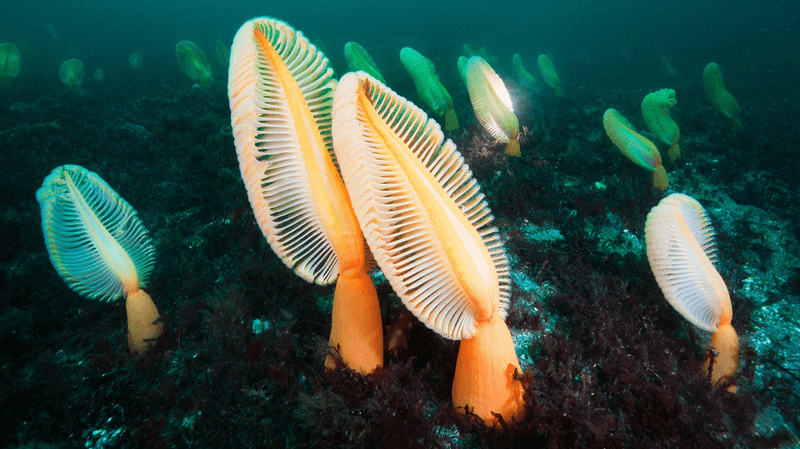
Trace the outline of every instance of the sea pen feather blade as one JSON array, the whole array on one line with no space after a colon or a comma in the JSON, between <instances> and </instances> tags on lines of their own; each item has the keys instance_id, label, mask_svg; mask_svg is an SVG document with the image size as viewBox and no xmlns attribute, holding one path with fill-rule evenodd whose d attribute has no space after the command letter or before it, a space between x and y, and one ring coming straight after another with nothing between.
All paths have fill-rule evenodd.
<instances>
[{"instance_id":1,"label":"sea pen feather blade","mask_svg":"<svg viewBox=\"0 0 800 449\"><path fill-rule=\"evenodd\" d=\"M48 252L55 268L72 289L90 298L111 301L120 297L128 290L145 286L153 268L155 251L148 233L141 222L135 210L96 174L76 165L66 165L54 169L37 192L37 199L41 207L43 231Z\"/></svg>"},{"instance_id":2,"label":"sea pen feather blade","mask_svg":"<svg viewBox=\"0 0 800 449\"><path fill-rule=\"evenodd\" d=\"M303 34L281 21L264 17L248 21L238 30L231 49L228 89L236 148L243 180L259 226L276 254L303 279L320 284L333 283L339 273L340 260L334 248L338 239L347 240L348 236L340 237L338 232L349 228L339 224L350 206L336 202L335 192L346 198L343 184L338 178L336 161L331 139L331 106L336 82L326 57L312 45Z\"/></svg>"},{"instance_id":3,"label":"sea pen feather blade","mask_svg":"<svg viewBox=\"0 0 800 449\"><path fill-rule=\"evenodd\" d=\"M662 200L648 215L645 226L645 235L648 257L652 271L668 302L688 320L700 328L713 332L721 322L729 322L732 312L729 294L723 280L713 265L716 258L713 232L707 213L697 201L687 195L673 194Z\"/></svg>"},{"instance_id":4,"label":"sea pen feather blade","mask_svg":"<svg viewBox=\"0 0 800 449\"><path fill-rule=\"evenodd\" d=\"M479 121L493 137L503 142L508 142L518 137L519 131L518 121L514 113L510 95L503 82L490 66L481 57L475 56L468 60L466 68L467 85L475 114Z\"/></svg>"},{"instance_id":5,"label":"sea pen feather blade","mask_svg":"<svg viewBox=\"0 0 800 449\"><path fill-rule=\"evenodd\" d=\"M476 333L476 318L487 319L494 314L505 315L510 291L507 262L496 228L490 226L490 211L469 169L451 141L445 140L439 125L418 108L364 72L345 74L341 81L334 104L334 142L345 179L366 238L385 275L408 308L428 326L449 339L469 338ZM458 277L461 272L473 273L473 279Z\"/></svg>"}]
</instances>

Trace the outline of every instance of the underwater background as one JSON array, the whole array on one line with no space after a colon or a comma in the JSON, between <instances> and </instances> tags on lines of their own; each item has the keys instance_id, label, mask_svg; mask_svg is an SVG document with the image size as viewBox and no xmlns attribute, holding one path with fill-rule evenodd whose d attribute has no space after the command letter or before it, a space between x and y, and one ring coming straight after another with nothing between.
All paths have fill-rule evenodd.
<instances>
[{"instance_id":1,"label":"underwater background","mask_svg":"<svg viewBox=\"0 0 800 449\"><path fill-rule=\"evenodd\" d=\"M354 1L244 2L146 0L126 3L93 1L5 2L0 20L0 43L14 43L22 66L16 77L0 76L0 362L0 446L17 448L218 447L553 447L797 447L800 418L800 258L798 251L800 116L800 6L791 1L688 1L378 2ZM256 225L238 169L227 97L227 69L216 61L215 41L228 47L241 24L256 15L281 19L320 44L338 76L348 71L342 48L351 40L366 48L394 91L425 108L397 55L406 45L429 57L452 97L462 127L447 134L459 147L488 200L512 265L512 301L507 319L524 373L527 415L510 429L492 429L459 419L449 399L459 342L445 340L410 316L378 270L374 274L386 332L401 335L406 344L387 356L384 369L370 377L324 368L333 289L303 282L276 257ZM137 359L127 355L124 305L86 299L69 289L52 266L43 239L36 191L54 167L76 163L98 174L137 210L156 245L156 264L147 289L163 317L165 332L152 350ZM690 194L707 209L717 234L719 270L731 294L734 326L742 343L739 391L734 395L711 387L701 370L709 336L686 322L666 301L649 268L643 234L646 215L666 194ZM666 193L653 189L651 175L625 158L603 131L603 111L614 107L651 141L639 109L645 95L661 88L675 89L678 104L670 112L681 130L681 159L664 162L671 183ZM508 86L521 129L521 158L510 158L477 121L456 64L464 43L486 50L490 63ZM703 92L703 68L712 61L720 65L726 88L740 105L741 130L714 108ZM174 46L189 39L207 54L215 80L205 89L183 74ZM549 55L561 78L562 96L545 87L535 65L539 54ZM85 64L83 84L68 87L59 78L59 66L73 57ZM517 52L543 88L537 93L519 83L510 62ZM128 58L141 53L142 65L134 70Z\"/></svg>"}]
</instances>

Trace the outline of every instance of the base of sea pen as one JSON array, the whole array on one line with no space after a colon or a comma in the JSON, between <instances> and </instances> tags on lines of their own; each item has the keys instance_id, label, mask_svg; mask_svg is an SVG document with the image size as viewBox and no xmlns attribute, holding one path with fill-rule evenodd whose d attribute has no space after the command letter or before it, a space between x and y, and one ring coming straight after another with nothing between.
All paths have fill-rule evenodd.
<instances>
[{"instance_id":1,"label":"base of sea pen","mask_svg":"<svg viewBox=\"0 0 800 449\"><path fill-rule=\"evenodd\" d=\"M150 296L144 290L138 289L126 295L126 306L128 325L128 337L129 349L132 355L138 355L144 352L152 346L163 332L163 324L158 321L160 317L157 309Z\"/></svg>"},{"instance_id":2,"label":"base of sea pen","mask_svg":"<svg viewBox=\"0 0 800 449\"><path fill-rule=\"evenodd\" d=\"M712 334L708 355L704 364L704 373L710 373L712 385L716 387L725 387L728 392L732 393L736 393L738 388L737 384L731 381L738 371L739 363L739 344L738 337L734 329L730 323L719 324L716 332ZM716 356L711 355L716 352Z\"/></svg>"},{"instance_id":3,"label":"base of sea pen","mask_svg":"<svg viewBox=\"0 0 800 449\"><path fill-rule=\"evenodd\" d=\"M465 405L488 426L498 426L499 422L491 413L499 413L509 425L512 418L520 419L524 411L523 389L520 381L514 379L514 371L521 371L510 332L502 317L496 313L490 321L478 323L475 337L461 340L452 390L453 403L459 413L465 413Z\"/></svg>"},{"instance_id":4,"label":"base of sea pen","mask_svg":"<svg viewBox=\"0 0 800 449\"><path fill-rule=\"evenodd\" d=\"M510 156L517 157L521 157L521 150L519 141L517 137L515 137L508 142L505 149L505 154Z\"/></svg>"},{"instance_id":5,"label":"base of sea pen","mask_svg":"<svg viewBox=\"0 0 800 449\"><path fill-rule=\"evenodd\" d=\"M364 270L353 274L347 273L340 274L335 289L332 312L332 327L329 343L332 348L337 348L343 361L350 369L366 374L372 373L375 369L383 365L383 330L379 303L374 285L370 277ZM335 365L333 358L329 354L325 363L327 369L333 369Z\"/></svg>"}]
</instances>

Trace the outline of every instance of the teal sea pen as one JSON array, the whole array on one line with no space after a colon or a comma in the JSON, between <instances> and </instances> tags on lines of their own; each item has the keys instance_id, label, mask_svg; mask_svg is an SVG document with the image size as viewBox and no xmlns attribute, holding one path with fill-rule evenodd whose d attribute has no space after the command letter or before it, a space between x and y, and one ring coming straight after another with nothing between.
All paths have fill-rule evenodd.
<instances>
[{"instance_id":1,"label":"teal sea pen","mask_svg":"<svg viewBox=\"0 0 800 449\"><path fill-rule=\"evenodd\" d=\"M45 242L52 264L71 289L84 296L109 302L125 295L128 321L128 342L131 353L135 355L143 352L164 332L157 309L149 295L140 288L145 286L154 265L155 250L147 231L138 217L136 211L96 174L76 165L65 165L54 169L37 192L37 199L40 205Z\"/></svg>"}]
</instances>

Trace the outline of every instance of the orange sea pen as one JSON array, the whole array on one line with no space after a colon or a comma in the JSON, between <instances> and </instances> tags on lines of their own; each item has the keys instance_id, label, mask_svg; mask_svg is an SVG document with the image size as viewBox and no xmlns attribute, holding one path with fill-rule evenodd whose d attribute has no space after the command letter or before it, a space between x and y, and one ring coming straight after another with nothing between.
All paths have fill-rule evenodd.
<instances>
[{"instance_id":1,"label":"orange sea pen","mask_svg":"<svg viewBox=\"0 0 800 449\"><path fill-rule=\"evenodd\" d=\"M516 157L520 157L521 153L519 141L519 125L517 117L514 113L510 95L502 80L485 60L478 56L474 56L468 60L465 70L467 85L471 102L476 116L483 127L494 137L500 141L506 143L505 154Z\"/></svg>"},{"instance_id":2,"label":"orange sea pen","mask_svg":"<svg viewBox=\"0 0 800 449\"><path fill-rule=\"evenodd\" d=\"M664 198L648 214L645 226L647 254L651 269L665 297L673 307L691 323L712 333L710 349L716 352L711 369L711 383L716 386L729 385L729 379L737 373L739 361L739 347L737 334L731 325L732 309L728 289L714 266L717 259L714 233L705 209L694 199L686 195L676 193ZM736 384L728 386L728 391L736 392ZM706 363L707 371L712 360L710 356Z\"/></svg>"},{"instance_id":3,"label":"orange sea pen","mask_svg":"<svg viewBox=\"0 0 800 449\"><path fill-rule=\"evenodd\" d=\"M7 78L16 78L20 72L21 66L21 60L18 48L13 43L0 43L0 80Z\"/></svg>"},{"instance_id":4,"label":"orange sea pen","mask_svg":"<svg viewBox=\"0 0 800 449\"><path fill-rule=\"evenodd\" d=\"M635 131L629 121L614 109L609 109L604 113L603 124L607 134L612 141L623 154L639 166L653 172L653 185L661 191L667 190L669 183L667 174L662 164L662 160L659 151L652 142Z\"/></svg>"},{"instance_id":5,"label":"orange sea pen","mask_svg":"<svg viewBox=\"0 0 800 449\"><path fill-rule=\"evenodd\" d=\"M354 207L368 244L383 272L402 301L422 322L445 337L461 340L452 392L454 406L463 413L467 406L490 426L497 423L492 413L499 413L507 421L523 413L522 386L512 375L520 368L509 330L504 321L509 299L510 282L506 257L497 230L491 225L492 217L478 185L452 141L444 139L440 126L420 109L363 71L343 75L335 95L333 117L334 146Z\"/></svg>"},{"instance_id":6,"label":"orange sea pen","mask_svg":"<svg viewBox=\"0 0 800 449\"><path fill-rule=\"evenodd\" d=\"M400 53L401 62L413 79L418 94L422 101L437 114L445 116L445 129L449 132L459 128L458 121L451 96L438 77L434 64L427 58L412 48L404 47Z\"/></svg>"},{"instance_id":7,"label":"orange sea pen","mask_svg":"<svg viewBox=\"0 0 800 449\"><path fill-rule=\"evenodd\" d=\"M336 83L326 57L312 45L304 35L283 22L269 18L256 18L245 23L236 34L231 50L228 88L234 137L242 177L258 224L275 253L303 279L320 284L337 283L334 297L330 346L338 348L345 363L354 370L369 373L383 364L383 332L377 293L369 276L364 240L343 182L338 172L331 137L331 107ZM333 367L332 359L328 358L326 366Z\"/></svg>"},{"instance_id":8,"label":"orange sea pen","mask_svg":"<svg viewBox=\"0 0 800 449\"><path fill-rule=\"evenodd\" d=\"M703 73L703 84L706 95L714 107L721 113L732 120L734 129L741 129L742 125L740 114L740 108L736 100L728 91L723 83L721 70L718 64L712 62L705 67Z\"/></svg>"},{"instance_id":9,"label":"orange sea pen","mask_svg":"<svg viewBox=\"0 0 800 449\"><path fill-rule=\"evenodd\" d=\"M679 128L670 115L670 109L676 105L675 91L672 89L662 89L648 94L643 100L641 107L643 117L647 126L657 139L669 145L668 154L671 161L674 161L680 157L680 149L679 144L680 132Z\"/></svg>"}]
</instances>

